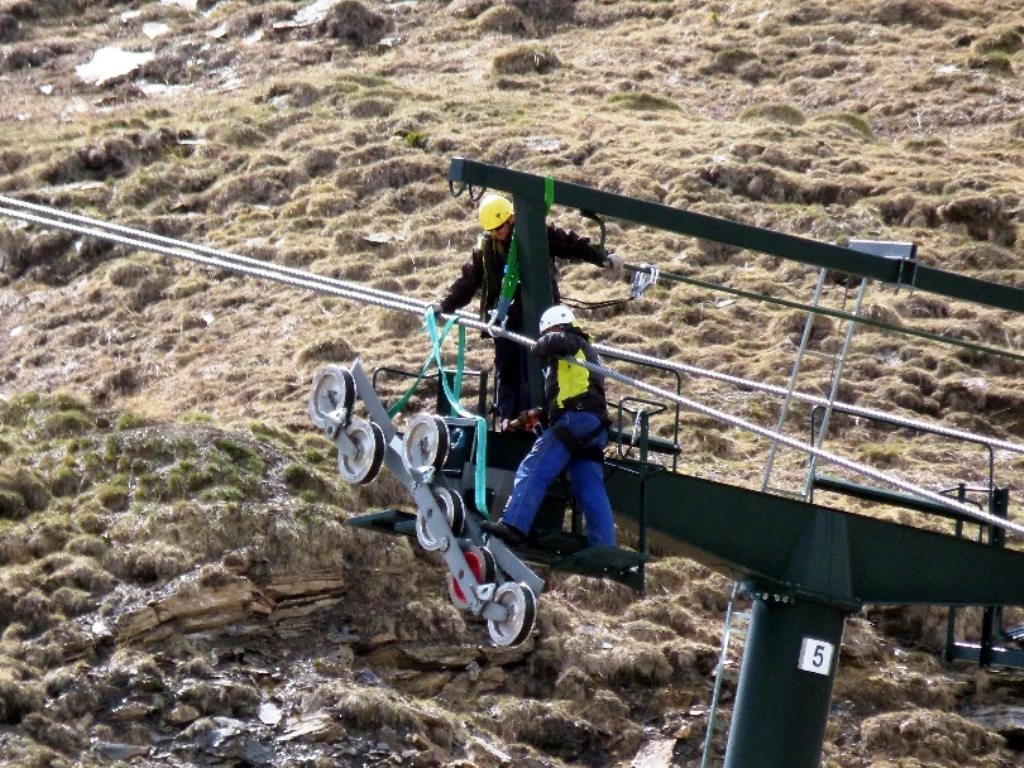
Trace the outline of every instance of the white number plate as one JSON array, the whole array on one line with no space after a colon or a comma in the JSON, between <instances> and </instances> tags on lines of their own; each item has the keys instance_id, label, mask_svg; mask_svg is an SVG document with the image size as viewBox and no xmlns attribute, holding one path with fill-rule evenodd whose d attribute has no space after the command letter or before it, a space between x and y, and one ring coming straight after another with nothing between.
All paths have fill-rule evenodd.
<instances>
[{"instance_id":1,"label":"white number plate","mask_svg":"<svg viewBox=\"0 0 1024 768\"><path fill-rule=\"evenodd\" d=\"M834 645L826 641L812 638L804 638L801 645L798 669L827 676L831 671L831 664L834 651Z\"/></svg>"}]
</instances>

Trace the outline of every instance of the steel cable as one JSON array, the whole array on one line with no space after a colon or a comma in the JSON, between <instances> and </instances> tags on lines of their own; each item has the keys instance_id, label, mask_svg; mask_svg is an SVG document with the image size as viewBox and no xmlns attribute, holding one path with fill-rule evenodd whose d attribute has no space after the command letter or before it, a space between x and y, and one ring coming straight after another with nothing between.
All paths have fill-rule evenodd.
<instances>
[{"instance_id":1,"label":"steel cable","mask_svg":"<svg viewBox=\"0 0 1024 768\"><path fill-rule=\"evenodd\" d=\"M266 279L392 310L423 314L430 304L392 293L265 262L148 233L0 196L0 214L44 227L49 227L190 261L200 265ZM832 463L908 493L931 501L976 520L1024 535L1024 526L979 510L875 469L734 416L604 367L572 359L568 361L678 405ZM779 388L680 364L668 364L678 371L707 377L776 394L786 392ZM520 334L494 328L459 311L453 314L460 325L494 333L531 348L537 341ZM665 362L649 356L595 344L599 352L614 353L622 359L642 364L652 361L665 368ZM1024 454L1024 447L973 435L973 439ZM822 397L794 394L798 399L828 405ZM949 436L958 437L970 434L954 430L942 431ZM866 416L878 413L867 409L856 409ZM904 426L914 427L914 420L905 420Z\"/></svg>"},{"instance_id":2,"label":"steel cable","mask_svg":"<svg viewBox=\"0 0 1024 768\"><path fill-rule=\"evenodd\" d=\"M424 311L426 303L389 292L314 273L265 262L224 251L161 236L7 197L0 196L0 203L13 209L21 208L28 212L51 217L56 221L131 238L151 247L179 249L240 265L242 273L250 269L264 277L269 272L303 281L304 287L309 287L307 281L323 286L333 292L337 290L353 291L363 296L404 303L417 312ZM1024 445L946 427L840 402L832 404L824 397L797 392L789 393L786 389L684 364L661 360L642 353L595 344L595 348L601 353L610 354L630 362L661 367L672 371L714 380L779 396L789 395L800 402L828 407L835 404L851 415L886 420L895 425L910 428L924 428L945 437L977 441L998 449L1024 455ZM465 313L457 312L460 320L474 320ZM82 234L96 234L75 229ZM10 216L14 212L0 210Z\"/></svg>"},{"instance_id":3,"label":"steel cable","mask_svg":"<svg viewBox=\"0 0 1024 768\"><path fill-rule=\"evenodd\" d=\"M979 442L992 447L1024 455L1024 445L896 415L878 410L835 401L831 402L825 397L796 391L790 392L785 388L753 381L680 363L666 361L646 355L595 344L595 349L600 353L607 353L638 364L656 365L660 368L728 383L740 388L748 388L783 397L787 394L796 400L813 405L834 406L851 415L885 420L898 426L925 429L942 436Z\"/></svg>"},{"instance_id":4,"label":"steel cable","mask_svg":"<svg viewBox=\"0 0 1024 768\"><path fill-rule=\"evenodd\" d=\"M144 244L145 248L164 253L163 248L182 249L195 254L236 264L241 268L233 270L243 272L247 269L264 270L331 287L356 291L367 296L377 296L384 299L395 299L395 294L329 277L266 262L221 250L193 244L83 216L7 197L0 195L0 206L5 206L7 210L0 209L0 213L38 223L40 218L48 218L50 226L102 238L106 235L128 238ZM413 302L402 297L398 299Z\"/></svg>"}]
</instances>

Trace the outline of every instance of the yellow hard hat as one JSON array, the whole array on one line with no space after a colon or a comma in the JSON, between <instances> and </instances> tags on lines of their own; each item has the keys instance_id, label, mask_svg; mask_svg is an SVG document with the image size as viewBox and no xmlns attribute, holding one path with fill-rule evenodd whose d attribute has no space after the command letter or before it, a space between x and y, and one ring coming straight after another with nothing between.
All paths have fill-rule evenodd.
<instances>
[{"instance_id":1,"label":"yellow hard hat","mask_svg":"<svg viewBox=\"0 0 1024 768\"><path fill-rule=\"evenodd\" d=\"M479 217L482 227L488 231L498 228L508 220L513 214L513 207L511 202L503 196L491 193L484 196L480 202L479 211Z\"/></svg>"}]
</instances>

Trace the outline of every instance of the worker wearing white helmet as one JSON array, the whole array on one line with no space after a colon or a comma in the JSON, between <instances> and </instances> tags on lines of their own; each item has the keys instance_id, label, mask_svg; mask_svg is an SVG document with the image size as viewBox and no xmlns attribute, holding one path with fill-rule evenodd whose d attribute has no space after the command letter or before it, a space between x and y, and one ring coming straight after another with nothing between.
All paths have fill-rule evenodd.
<instances>
[{"instance_id":1,"label":"worker wearing white helmet","mask_svg":"<svg viewBox=\"0 0 1024 768\"><path fill-rule=\"evenodd\" d=\"M611 509L604 483L602 466L610 422L605 394L603 375L569 361L575 360L600 366L600 360L587 334L579 327L571 309L557 304L544 312L539 323L541 335L533 349L533 354L540 359L545 371L545 409L542 419L547 426L518 468L512 492L500 521L482 523L483 530L513 546L524 544L549 487L563 470L567 470L575 503L585 518L589 546L615 546L615 533Z\"/></svg>"},{"instance_id":2,"label":"worker wearing white helmet","mask_svg":"<svg viewBox=\"0 0 1024 768\"><path fill-rule=\"evenodd\" d=\"M491 193L481 199L478 210L480 223L484 230L470 256L462 267L460 276L453 282L442 299L433 305L435 311L449 314L469 304L479 290L480 294L480 319L487 321L489 312L497 307L515 223L513 205L506 197ZM497 407L503 425L530 408L526 351L522 346L508 339L497 337L495 341L495 360ZM556 302L559 297L554 259L559 258L621 269L622 259L614 254L606 254L587 238L549 224L547 228L549 253L552 259L552 289ZM506 331L524 333L521 286L516 288L505 324Z\"/></svg>"}]
</instances>

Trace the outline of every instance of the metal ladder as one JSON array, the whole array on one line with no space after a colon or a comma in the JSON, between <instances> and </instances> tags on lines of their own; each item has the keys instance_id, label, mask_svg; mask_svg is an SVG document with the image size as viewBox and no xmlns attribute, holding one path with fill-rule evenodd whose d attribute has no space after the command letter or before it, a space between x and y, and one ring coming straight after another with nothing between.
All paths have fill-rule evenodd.
<instances>
[{"instance_id":1,"label":"metal ladder","mask_svg":"<svg viewBox=\"0 0 1024 768\"><path fill-rule=\"evenodd\" d=\"M835 353L824 353L809 349L817 310L820 306L829 269L821 269L819 274L806 322L776 426L776 433L782 433L797 384L804 356L811 355L825 358L831 365L829 390L820 426L812 431L812 446L820 448L828 429L828 423L838 391L847 355L860 313L868 280L862 277L851 300L851 284L858 281L851 275L846 281L839 311L849 316L840 320L845 326L842 344ZM740 582L735 581L727 608L715 683L708 718L701 768L708 768L724 669L730 642L734 635L745 639L751 613L735 611L736 597L743 588ZM803 488L798 491L772 486L770 482L778 447L778 440L772 440L762 480L762 492L772 492L804 500L809 499L812 492L817 457L810 455ZM854 240L848 245L852 249L894 259L913 260L917 254L915 244L880 241ZM740 621L742 626L734 627L735 621Z\"/></svg>"},{"instance_id":2,"label":"metal ladder","mask_svg":"<svg viewBox=\"0 0 1024 768\"><path fill-rule=\"evenodd\" d=\"M775 431L782 432L797 383L804 355L817 355L829 358L832 366L827 408L821 431L816 434L815 443L819 446L827 427L828 415L837 393L843 366L855 325L852 320L844 320L847 326L842 345L839 351L832 355L808 350L816 314L813 309L819 308L828 270L822 269L819 274L801 341L793 367ZM709 768L711 757L711 748L717 717L717 712L729 646L734 636L739 640L745 640L750 617L749 611L737 611L735 607L742 585L737 581L733 585L726 614L716 676L708 718L701 768ZM771 487L769 482L778 446L778 440L772 440L762 482L762 491L772 491L793 497L805 498L809 492L808 485L813 474L813 462L809 468L808 480L800 491ZM852 315L858 314L868 280L862 279L856 293ZM848 281L845 288L842 303L842 311L849 302L850 286Z\"/></svg>"},{"instance_id":3,"label":"metal ladder","mask_svg":"<svg viewBox=\"0 0 1024 768\"><path fill-rule=\"evenodd\" d=\"M709 768L711 756L711 748L715 727L722 682L725 676L725 668L728 658L728 651L731 639L734 635L741 636L737 639L745 639L750 617L750 611L736 611L735 606L738 594L742 588L739 581L734 582L727 609L720 652L716 668L715 682L709 712L702 757L700 768ZM734 626L734 622L739 622L740 626Z\"/></svg>"},{"instance_id":4,"label":"metal ladder","mask_svg":"<svg viewBox=\"0 0 1024 768\"><path fill-rule=\"evenodd\" d=\"M819 315L814 310L819 308L828 270L822 269L819 275L801 340L792 369L788 388L783 400L775 432L782 433L786 422L805 356L815 356L826 360L831 366L827 400L820 428L813 434L813 447L820 448L826 433L834 402L837 396L847 355L856 325L856 320L844 318L841 322L845 327L840 349L833 353L821 352L809 349L813 333L815 318ZM770 484L779 446L778 440L772 440L762 480L762 492L773 492L805 500L810 493L816 457L811 455L803 488L798 491ZM846 281L839 311L854 317L859 315L868 282L866 278L860 278L852 302L852 309L847 309L851 302L851 277Z\"/></svg>"}]
</instances>

